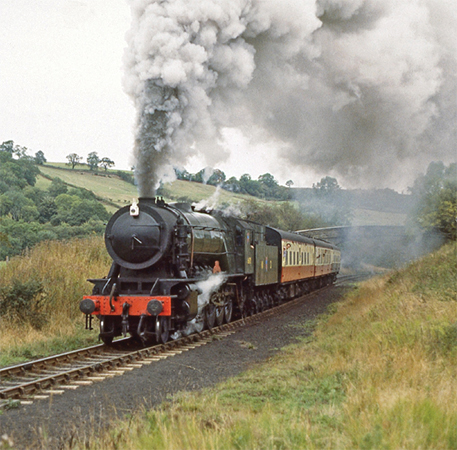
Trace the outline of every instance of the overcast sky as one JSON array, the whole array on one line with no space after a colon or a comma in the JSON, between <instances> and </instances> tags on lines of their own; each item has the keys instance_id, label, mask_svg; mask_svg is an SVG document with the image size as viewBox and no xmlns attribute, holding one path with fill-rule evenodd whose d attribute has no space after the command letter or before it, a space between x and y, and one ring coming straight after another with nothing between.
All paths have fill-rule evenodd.
<instances>
[{"instance_id":1,"label":"overcast sky","mask_svg":"<svg viewBox=\"0 0 457 450\"><path fill-rule=\"evenodd\" d=\"M96 151L100 157L107 156L116 162L116 168L127 169L132 166L133 130L135 112L131 101L122 88L123 67L122 60L126 45L125 36L130 27L130 8L126 0L80 0L0 0L0 142L11 140L30 149L31 155L42 149L49 162L66 162L66 155L74 152L86 158L88 153ZM244 150L245 139L235 132L231 138L232 156L226 163L220 165L228 176L238 176L248 171L254 178L270 170L283 184L291 177L283 174L276 164L269 164L265 155L260 159L257 153L251 150L248 156ZM185 166L192 172L204 167L204 160L194 159ZM312 182L314 174L307 181Z\"/></svg>"},{"instance_id":2,"label":"overcast sky","mask_svg":"<svg viewBox=\"0 0 457 450\"><path fill-rule=\"evenodd\" d=\"M89 152L96 151L101 156L107 156L114 160L119 168L127 168L132 139L133 106L121 87L123 49L125 45L124 35L129 26L130 18L129 8L124 0L82 2L70 0L61 1L49 0L2 0L0 4L0 61L0 95L1 101L0 140L13 140L17 144L28 147L33 152L42 150L49 161L64 161L67 154L74 152L85 157Z\"/></svg>"},{"instance_id":3,"label":"overcast sky","mask_svg":"<svg viewBox=\"0 0 457 450\"><path fill-rule=\"evenodd\" d=\"M126 46L125 36L131 25L130 4L125 0L0 0L0 142L11 140L30 149L32 155L41 149L50 162L64 162L68 154L77 153L85 159L90 152L96 151L100 157L108 157L116 162L115 168L127 169L132 166L135 112L132 102L123 89L122 80L124 76L123 57ZM220 148L229 147L230 158L217 166L229 177L249 173L255 178L266 172L271 172L281 184L292 178L296 186L310 186L332 171L320 172L306 166L307 158L300 153L295 159L277 160L274 143L255 146L246 132L224 130L226 141ZM184 165L192 173L204 167L206 161L195 157ZM393 187L403 191L412 179L397 177L404 183ZM329 2L338 5L357 4L362 2ZM448 82L451 98L455 93L455 86ZM449 47L454 49L453 39L449 38ZM349 187L344 181L338 178L343 187ZM418 1L405 2L420 6ZM422 170L427 167L422 157ZM308 122L312 123L314 119L312 113ZM387 37L392 34L387 27ZM452 158L447 149L447 159ZM413 54L408 50L406 57ZM415 37L411 42L415 45Z\"/></svg>"}]
</instances>

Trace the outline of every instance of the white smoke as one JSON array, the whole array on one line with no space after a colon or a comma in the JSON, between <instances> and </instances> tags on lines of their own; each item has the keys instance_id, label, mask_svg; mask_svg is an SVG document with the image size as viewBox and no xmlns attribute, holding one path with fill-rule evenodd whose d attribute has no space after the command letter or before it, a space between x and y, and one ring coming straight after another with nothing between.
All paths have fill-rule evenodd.
<instances>
[{"instance_id":1,"label":"white smoke","mask_svg":"<svg viewBox=\"0 0 457 450\"><path fill-rule=\"evenodd\" d=\"M187 323L185 330L175 332L171 337L175 340L183 336L181 335L187 336L193 333L202 331L204 327L204 309L209 303L212 294L216 292L226 280L224 273L217 273L215 274L211 274L206 280L200 281L193 285L192 289L199 292L198 299L198 313L196 317Z\"/></svg>"},{"instance_id":2,"label":"white smoke","mask_svg":"<svg viewBox=\"0 0 457 450\"><path fill-rule=\"evenodd\" d=\"M219 200L221 187L217 185L215 192L207 199L203 199L199 202L193 204L194 210L196 211L209 210L213 210L217 207Z\"/></svg>"},{"instance_id":3,"label":"white smoke","mask_svg":"<svg viewBox=\"0 0 457 450\"><path fill-rule=\"evenodd\" d=\"M227 156L220 134L223 127L237 127L257 141L277 141L283 159L295 166L309 167L343 177L347 184L364 179L366 185L395 180L411 169L421 168L432 159L450 160L455 157L456 83L456 9L453 0L210 0L131 0L133 24L127 41L125 89L134 99L138 113L138 128L135 142L136 172L141 196L153 194L166 166L178 162L182 164L197 151L205 155L209 164L214 164Z\"/></svg>"}]
</instances>

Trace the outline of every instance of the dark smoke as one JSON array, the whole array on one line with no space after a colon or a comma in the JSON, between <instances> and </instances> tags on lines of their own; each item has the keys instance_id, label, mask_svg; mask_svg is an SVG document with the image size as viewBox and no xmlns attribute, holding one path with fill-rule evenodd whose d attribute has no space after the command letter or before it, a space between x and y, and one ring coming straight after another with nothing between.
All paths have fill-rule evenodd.
<instances>
[{"instance_id":1,"label":"dark smoke","mask_svg":"<svg viewBox=\"0 0 457 450\"><path fill-rule=\"evenodd\" d=\"M135 101L138 113L138 126L135 143L136 168L140 195L152 193L170 164L185 164L185 159L199 151L212 165L228 155L220 143L223 127L237 127L254 141L276 142L284 162L337 176L347 186L396 186L406 178L410 180L433 159L448 162L455 158L456 88L456 7L451 0L275 0L177 0L171 1L132 0L133 25L128 39L129 45L126 55L126 89Z\"/></svg>"}]
</instances>

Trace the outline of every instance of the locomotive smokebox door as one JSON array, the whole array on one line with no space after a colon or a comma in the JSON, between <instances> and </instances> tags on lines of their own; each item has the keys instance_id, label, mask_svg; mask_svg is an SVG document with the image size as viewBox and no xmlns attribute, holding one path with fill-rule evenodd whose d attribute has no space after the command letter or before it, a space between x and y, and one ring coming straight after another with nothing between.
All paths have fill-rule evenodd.
<instances>
[{"instance_id":1,"label":"locomotive smokebox door","mask_svg":"<svg viewBox=\"0 0 457 450\"><path fill-rule=\"evenodd\" d=\"M152 199L140 199L139 204L134 204L130 207L125 207L116 212L107 224L105 235L105 242L108 252L115 262L125 268L137 270L151 267L166 255L171 243L172 231L176 221L176 215L165 208L155 206Z\"/></svg>"}]
</instances>

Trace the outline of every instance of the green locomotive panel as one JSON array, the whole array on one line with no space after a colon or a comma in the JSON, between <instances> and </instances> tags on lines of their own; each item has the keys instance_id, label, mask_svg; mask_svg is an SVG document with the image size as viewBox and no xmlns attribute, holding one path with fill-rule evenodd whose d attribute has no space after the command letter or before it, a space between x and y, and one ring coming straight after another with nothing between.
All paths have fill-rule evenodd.
<instances>
[{"instance_id":1,"label":"green locomotive panel","mask_svg":"<svg viewBox=\"0 0 457 450\"><path fill-rule=\"evenodd\" d=\"M255 260L255 252L253 243L254 241L254 230L244 230L245 235L244 242L244 251L245 257L244 274L253 274L255 268L254 264Z\"/></svg>"},{"instance_id":2,"label":"green locomotive panel","mask_svg":"<svg viewBox=\"0 0 457 450\"><path fill-rule=\"evenodd\" d=\"M278 251L277 247L267 245L263 243L259 243L255 248L255 285L257 286L278 283Z\"/></svg>"}]
</instances>

